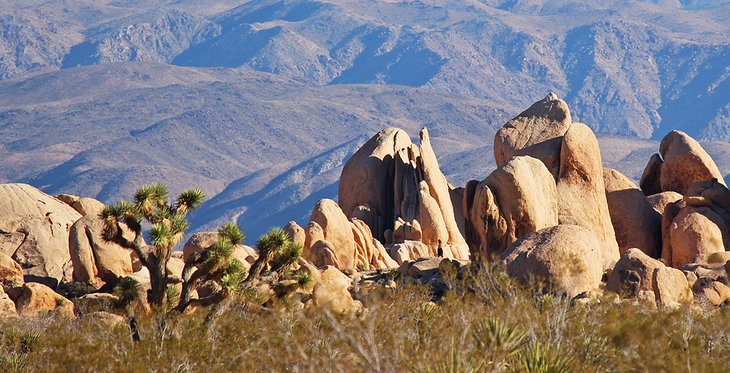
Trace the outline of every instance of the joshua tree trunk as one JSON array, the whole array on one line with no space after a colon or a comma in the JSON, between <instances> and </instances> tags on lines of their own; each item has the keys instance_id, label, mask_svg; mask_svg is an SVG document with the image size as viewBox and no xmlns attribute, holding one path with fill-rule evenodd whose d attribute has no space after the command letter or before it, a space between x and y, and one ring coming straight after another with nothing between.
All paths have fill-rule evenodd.
<instances>
[{"instance_id":1,"label":"joshua tree trunk","mask_svg":"<svg viewBox=\"0 0 730 373\"><path fill-rule=\"evenodd\" d=\"M276 250L270 249L265 252L260 254L259 258L254 262L250 269L249 274L244 282L245 285L250 285L255 279L259 278L262 272L270 262L272 260Z\"/></svg>"}]
</instances>

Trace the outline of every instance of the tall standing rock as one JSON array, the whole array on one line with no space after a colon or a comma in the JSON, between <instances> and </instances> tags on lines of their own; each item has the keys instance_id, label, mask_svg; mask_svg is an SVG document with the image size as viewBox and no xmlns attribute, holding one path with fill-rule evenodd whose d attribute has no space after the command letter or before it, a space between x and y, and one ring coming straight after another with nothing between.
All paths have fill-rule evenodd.
<instances>
[{"instance_id":1,"label":"tall standing rock","mask_svg":"<svg viewBox=\"0 0 730 373\"><path fill-rule=\"evenodd\" d=\"M662 192L660 180L661 178L661 170L663 162L661 156L658 154L653 154L650 158L644 170L640 180L640 187L642 191L647 197Z\"/></svg>"},{"instance_id":2,"label":"tall standing rock","mask_svg":"<svg viewBox=\"0 0 730 373\"><path fill-rule=\"evenodd\" d=\"M412 143L407 133L402 130L394 128L387 128L381 131L367 142L346 162L341 175L338 193L338 200L342 210L348 217L352 217L354 210L359 206L369 206L375 215L372 223L368 222L376 238L381 239L384 231L392 228L394 218L393 207L394 159L399 149L408 148Z\"/></svg>"},{"instance_id":3,"label":"tall standing rock","mask_svg":"<svg viewBox=\"0 0 730 373\"><path fill-rule=\"evenodd\" d=\"M542 161L554 177L558 176L560 164L560 153L562 138L571 126L571 117L569 109L566 103L558 98L554 93L550 93L543 99L535 103L529 108L511 120L500 129L495 136L494 143L494 153L497 166L502 167L513 157L523 155L529 155Z\"/></svg>"},{"instance_id":4,"label":"tall standing rock","mask_svg":"<svg viewBox=\"0 0 730 373\"><path fill-rule=\"evenodd\" d=\"M618 171L606 167L603 173L605 190L611 219L615 232L616 239L621 254L630 248L638 248L651 257L658 258L660 254L661 222L661 215L649 203L646 199L643 192L630 180Z\"/></svg>"},{"instance_id":5,"label":"tall standing rock","mask_svg":"<svg viewBox=\"0 0 730 373\"><path fill-rule=\"evenodd\" d=\"M685 133L680 131L673 131L664 137L660 144L660 152L663 159L660 176L661 191L674 191L684 195L691 184L708 180L717 179L724 185L723 177L712 158L707 153L698 142Z\"/></svg>"},{"instance_id":6,"label":"tall standing rock","mask_svg":"<svg viewBox=\"0 0 730 373\"><path fill-rule=\"evenodd\" d=\"M574 122L563 138L560 160L560 171L557 183L557 192L560 224L568 224L577 225L593 231L602 245L603 264L605 269L610 268L620 257L618 246L609 211L604 185L602 161L598 142L592 130L586 125Z\"/></svg>"},{"instance_id":7,"label":"tall standing rock","mask_svg":"<svg viewBox=\"0 0 730 373\"><path fill-rule=\"evenodd\" d=\"M322 199L317 204L313 210L310 220L317 223L322 229L324 235L324 239L331 244L341 268L354 268L355 264L355 240L350 222L346 216L335 201L328 199Z\"/></svg>"},{"instance_id":8,"label":"tall standing rock","mask_svg":"<svg viewBox=\"0 0 730 373\"><path fill-rule=\"evenodd\" d=\"M441 171L435 154L431 146L427 129L423 128L420 133L420 163L424 181L428 184L431 197L435 200L440 211L447 234L442 243L450 247L453 257L460 259L468 259L469 255L468 247L460 231L455 218L455 214L451 199L448 182Z\"/></svg>"},{"instance_id":9,"label":"tall standing rock","mask_svg":"<svg viewBox=\"0 0 730 373\"><path fill-rule=\"evenodd\" d=\"M486 180L486 185L493 195L499 210L499 217L504 220L504 233L497 237L491 237L490 243L489 254L495 253L499 254L513 243L528 234L547 227L558 225L558 201L554 179L543 163L539 160L528 156L519 156L509 160L504 166L491 173ZM488 210L476 212L490 214L491 206L489 192L485 191L486 195L475 197L474 207L478 209L486 208ZM477 203L477 199L484 200Z\"/></svg>"},{"instance_id":10,"label":"tall standing rock","mask_svg":"<svg viewBox=\"0 0 730 373\"><path fill-rule=\"evenodd\" d=\"M72 277L72 265L68 247L69 233L72 226L82 215L66 204L27 184L0 184L0 251L11 257L24 268L24 274L53 286L61 281L70 281Z\"/></svg>"}]
</instances>

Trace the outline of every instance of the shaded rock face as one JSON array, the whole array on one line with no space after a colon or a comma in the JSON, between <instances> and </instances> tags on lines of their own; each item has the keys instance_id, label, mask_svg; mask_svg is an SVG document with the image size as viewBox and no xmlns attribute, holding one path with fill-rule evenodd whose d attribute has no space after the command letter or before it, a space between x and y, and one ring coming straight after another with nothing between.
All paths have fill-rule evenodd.
<instances>
[{"instance_id":1,"label":"shaded rock face","mask_svg":"<svg viewBox=\"0 0 730 373\"><path fill-rule=\"evenodd\" d=\"M638 249L629 249L622 256L608 277L606 288L610 291L636 298L640 298L658 306L674 308L681 304L687 304L692 302L693 298L692 292L685 276L680 270L668 267L661 262L648 256Z\"/></svg>"},{"instance_id":2,"label":"shaded rock face","mask_svg":"<svg viewBox=\"0 0 730 373\"><path fill-rule=\"evenodd\" d=\"M668 204L682 200L683 196L676 192L669 191L667 192L662 192L650 195L647 195L646 200L649 204L655 211L661 215L663 215L665 209Z\"/></svg>"},{"instance_id":3,"label":"shaded rock face","mask_svg":"<svg viewBox=\"0 0 730 373\"><path fill-rule=\"evenodd\" d=\"M38 316L49 313L54 313L66 317L74 318L74 307L73 303L64 297L56 293L51 289L43 284L35 283L26 283L22 289L22 292L16 302L16 307L18 314L26 316Z\"/></svg>"},{"instance_id":4,"label":"shaded rock face","mask_svg":"<svg viewBox=\"0 0 730 373\"><path fill-rule=\"evenodd\" d=\"M322 229L325 240L332 244L336 258L341 268L355 268L355 240L351 226L348 219L335 201L328 199L324 199L319 201L313 210L311 215L310 220L317 223Z\"/></svg>"},{"instance_id":5,"label":"shaded rock face","mask_svg":"<svg viewBox=\"0 0 730 373\"><path fill-rule=\"evenodd\" d=\"M685 195L689 187L693 183L716 179L724 185L723 177L715 163L699 143L688 135L680 131L673 131L664 137L660 145L660 150L663 160L660 176L661 191L674 191Z\"/></svg>"},{"instance_id":6,"label":"shaded rock face","mask_svg":"<svg viewBox=\"0 0 730 373\"><path fill-rule=\"evenodd\" d=\"M0 284L2 285L2 289L6 292L12 289L20 287L24 285L23 270L20 265L4 253L0 253Z\"/></svg>"},{"instance_id":7,"label":"shaded rock face","mask_svg":"<svg viewBox=\"0 0 730 373\"><path fill-rule=\"evenodd\" d=\"M72 277L72 266L68 245L70 228L82 216L71 207L31 186L24 184L1 184L0 189L0 251L14 259L23 269L26 276L53 285L61 281L70 281Z\"/></svg>"},{"instance_id":8,"label":"shaded rock face","mask_svg":"<svg viewBox=\"0 0 730 373\"><path fill-rule=\"evenodd\" d=\"M533 279L542 279L555 290L565 293L572 297L599 288L603 271L601 263L601 245L592 232L579 226L571 225L559 225L540 230L530 234L515 243L502 254L502 261L506 264L508 274L525 283L529 283Z\"/></svg>"},{"instance_id":9,"label":"shaded rock face","mask_svg":"<svg viewBox=\"0 0 730 373\"><path fill-rule=\"evenodd\" d=\"M97 214L83 216L73 225L69 234L69 249L73 266L73 279L78 282L88 283L99 286L107 282L114 282L121 277L127 276L134 272L133 263L134 254L132 250L124 248L116 244L103 239L104 222Z\"/></svg>"},{"instance_id":10,"label":"shaded rock face","mask_svg":"<svg viewBox=\"0 0 730 373\"><path fill-rule=\"evenodd\" d=\"M558 211L556 189L553 177L540 160L527 156L520 156L510 159L506 164L489 175L485 181L477 186L471 209L471 221L478 234L481 255L499 254L517 240L532 232L558 224Z\"/></svg>"},{"instance_id":11,"label":"shaded rock face","mask_svg":"<svg viewBox=\"0 0 730 373\"><path fill-rule=\"evenodd\" d=\"M655 210L649 203L641 190L628 178L616 170L605 168L603 173L605 190L609 211L620 253L622 254L630 248L638 248L652 258L656 258L660 256L661 245L660 241L661 235L661 223L662 215Z\"/></svg>"},{"instance_id":12,"label":"shaded rock face","mask_svg":"<svg viewBox=\"0 0 730 373\"><path fill-rule=\"evenodd\" d=\"M571 125L571 118L570 111L566 103L558 98L556 94L551 93L511 120L497 132L494 141L494 154L497 167L502 167L513 157L521 155L529 155L542 161L554 177L558 176L560 164L560 151L563 137Z\"/></svg>"},{"instance_id":13,"label":"shaded rock face","mask_svg":"<svg viewBox=\"0 0 730 373\"><path fill-rule=\"evenodd\" d=\"M605 190L602 163L598 141L590 128L580 123L573 123L563 138L560 160L560 170L557 185L559 220L560 224L569 224L581 226L593 232L601 244L604 268L609 269L618 259L620 254L610 214Z\"/></svg>"},{"instance_id":14,"label":"shaded rock face","mask_svg":"<svg viewBox=\"0 0 730 373\"><path fill-rule=\"evenodd\" d=\"M691 184L682 200L667 204L664 213L662 223L662 260L673 267L678 268L688 263L706 263L710 256L716 253L723 253L730 245L730 196L730 192L727 187L716 179L699 182Z\"/></svg>"},{"instance_id":15,"label":"shaded rock face","mask_svg":"<svg viewBox=\"0 0 730 373\"><path fill-rule=\"evenodd\" d=\"M343 169L339 190L339 204L348 218L361 220L368 226L373 237L382 243L395 244L408 240L418 239L430 248L429 255L435 255L440 241L446 257L468 258L469 250L456 217L452 197L452 191L439 166L431 145L428 132L425 128L420 131L420 146L413 145L405 131L389 128L377 134L350 158ZM409 229L407 237L402 229ZM310 240L307 247L317 240ZM415 237L417 231L421 237Z\"/></svg>"},{"instance_id":16,"label":"shaded rock face","mask_svg":"<svg viewBox=\"0 0 730 373\"><path fill-rule=\"evenodd\" d=\"M371 228L377 238L382 240L382 233L392 227L394 214L393 189L396 155L400 150L410 148L412 144L411 139L405 131L394 128L387 128L378 133L357 151L346 163L341 174L338 195L338 202L347 216L352 216L357 206L366 206L370 209L371 215L370 219L363 219Z\"/></svg>"}]
</instances>

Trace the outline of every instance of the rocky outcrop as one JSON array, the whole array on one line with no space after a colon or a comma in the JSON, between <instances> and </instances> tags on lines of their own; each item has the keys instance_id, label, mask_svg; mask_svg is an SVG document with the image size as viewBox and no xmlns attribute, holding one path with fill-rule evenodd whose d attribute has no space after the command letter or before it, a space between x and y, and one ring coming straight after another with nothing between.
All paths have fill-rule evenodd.
<instances>
[{"instance_id":1,"label":"rocky outcrop","mask_svg":"<svg viewBox=\"0 0 730 373\"><path fill-rule=\"evenodd\" d=\"M628 178L616 170L605 168L603 173L605 190L609 211L620 253L622 254L630 248L638 248L651 257L656 258L660 257L661 243L661 215L649 203L641 190Z\"/></svg>"},{"instance_id":2,"label":"rocky outcrop","mask_svg":"<svg viewBox=\"0 0 730 373\"><path fill-rule=\"evenodd\" d=\"M669 248L671 252L671 266L677 268L687 263L706 262L708 256L713 253L725 251L724 237L730 237L726 222L722 216L709 207L697 207L685 205L672 220L669 232Z\"/></svg>"},{"instance_id":3,"label":"rocky outcrop","mask_svg":"<svg viewBox=\"0 0 730 373\"><path fill-rule=\"evenodd\" d=\"M326 308L336 313L344 314L361 312L363 308L362 303L353 299L349 291L352 283L352 280L335 267L328 266L321 272L319 281L314 287L310 300L306 306L310 308Z\"/></svg>"},{"instance_id":4,"label":"rocky outcrop","mask_svg":"<svg viewBox=\"0 0 730 373\"><path fill-rule=\"evenodd\" d=\"M72 277L72 266L68 245L70 228L82 216L71 207L29 185L23 184L0 184L0 251L14 259L24 270L25 275L54 286L61 281L70 281Z\"/></svg>"},{"instance_id":5,"label":"rocky outcrop","mask_svg":"<svg viewBox=\"0 0 730 373\"><path fill-rule=\"evenodd\" d=\"M668 204L682 200L683 196L677 192L670 191L658 193L645 197L646 200L653 209L661 215L663 215L665 209Z\"/></svg>"},{"instance_id":6,"label":"rocky outcrop","mask_svg":"<svg viewBox=\"0 0 730 373\"><path fill-rule=\"evenodd\" d=\"M620 256L618 246L609 211L604 182L601 155L597 140L591 129L582 123L573 123L563 138L560 160L560 170L557 185L558 211L558 219L560 224L578 225L592 231L601 244L601 252L604 269L611 268Z\"/></svg>"},{"instance_id":7,"label":"rocky outcrop","mask_svg":"<svg viewBox=\"0 0 730 373\"><path fill-rule=\"evenodd\" d=\"M558 211L556 189L554 179L541 160L526 156L519 156L509 160L504 166L491 173L486 180L477 186L471 209L471 222L475 227L480 240L481 254L487 256L501 253L514 242L530 233L558 224Z\"/></svg>"},{"instance_id":8,"label":"rocky outcrop","mask_svg":"<svg viewBox=\"0 0 730 373\"><path fill-rule=\"evenodd\" d=\"M306 234L303 228L293 221L288 222L283 228L283 229L287 234L290 238L293 244L298 244L304 247L306 240Z\"/></svg>"},{"instance_id":9,"label":"rocky outcrop","mask_svg":"<svg viewBox=\"0 0 730 373\"><path fill-rule=\"evenodd\" d=\"M663 161L661 168L660 179L661 191L674 191L684 195L687 191L690 185L694 183L715 179L720 180L724 185L723 177L715 163L698 142L685 133L678 131L673 131L664 137L660 144L660 151Z\"/></svg>"},{"instance_id":10,"label":"rocky outcrop","mask_svg":"<svg viewBox=\"0 0 730 373\"><path fill-rule=\"evenodd\" d=\"M313 210L310 219L321 227L325 240L330 243L339 264L339 268L355 268L355 241L351 225L348 219L335 201L328 199L324 199L319 201Z\"/></svg>"},{"instance_id":11,"label":"rocky outcrop","mask_svg":"<svg viewBox=\"0 0 730 373\"><path fill-rule=\"evenodd\" d=\"M668 267L658 260L651 258L638 249L629 249L622 256L608 277L606 288L610 291L629 297L640 299L648 302L652 305L673 308L683 304L692 303L693 295L686 277L680 270Z\"/></svg>"},{"instance_id":12,"label":"rocky outcrop","mask_svg":"<svg viewBox=\"0 0 730 373\"><path fill-rule=\"evenodd\" d=\"M563 137L571 125L571 117L569 109L566 103L558 98L553 92L541 100L535 103L529 108L511 120L498 131L494 139L494 154L497 167L503 167L513 157L523 155L529 155L542 161L553 176L558 177L560 165L560 151Z\"/></svg>"},{"instance_id":13,"label":"rocky outcrop","mask_svg":"<svg viewBox=\"0 0 730 373\"><path fill-rule=\"evenodd\" d=\"M38 316L50 313L65 317L74 318L74 307L73 303L61 295L56 293L48 287L39 283L26 283L23 287L20 295L16 302L16 308L19 315L26 316Z\"/></svg>"},{"instance_id":14,"label":"rocky outcrop","mask_svg":"<svg viewBox=\"0 0 730 373\"><path fill-rule=\"evenodd\" d=\"M430 142L428 131L424 128L420 133L420 147L412 144L407 134L400 130L389 128L377 134L352 156L343 169L339 190L339 203L347 218L360 220L369 226L374 238L385 244L396 244L406 240L414 240L413 236L405 237L403 231L396 231L406 222L415 227L416 221L420 225L421 241L430 248L429 254L435 255L440 241L446 256L465 258L469 257L469 250L462 233L462 227L457 220L450 187L440 168ZM310 240L307 247L317 240Z\"/></svg>"},{"instance_id":15,"label":"rocky outcrop","mask_svg":"<svg viewBox=\"0 0 730 373\"><path fill-rule=\"evenodd\" d=\"M502 254L502 261L506 264L508 274L527 284L533 279L544 280L554 290L565 293L572 297L599 288L603 271L601 260L601 245L592 232L584 228L573 225L560 225L540 230L530 234L515 243Z\"/></svg>"},{"instance_id":16,"label":"rocky outcrop","mask_svg":"<svg viewBox=\"0 0 730 373\"><path fill-rule=\"evenodd\" d=\"M74 223L69 233L69 249L73 266L73 277L74 281L100 286L107 282L114 282L118 279L134 272L133 259L136 256L131 249L127 249L111 242L107 241L103 238L104 222L98 215L92 214L83 217ZM131 236L127 238L133 240Z\"/></svg>"},{"instance_id":17,"label":"rocky outcrop","mask_svg":"<svg viewBox=\"0 0 730 373\"><path fill-rule=\"evenodd\" d=\"M0 284L5 291L20 287L24 285L23 271L22 267L11 258L5 254L0 252Z\"/></svg>"},{"instance_id":18,"label":"rocky outcrop","mask_svg":"<svg viewBox=\"0 0 730 373\"><path fill-rule=\"evenodd\" d=\"M340 179L338 197L339 203L346 215L353 216L359 206L368 207L370 214L369 218L363 219L371 228L377 238L382 240L382 235L384 231L391 228L394 221L394 210L393 194L395 159L396 155L400 150L409 148L412 144L411 140L407 133L402 130L394 128L388 128L379 132L358 150L345 164Z\"/></svg>"}]
</instances>

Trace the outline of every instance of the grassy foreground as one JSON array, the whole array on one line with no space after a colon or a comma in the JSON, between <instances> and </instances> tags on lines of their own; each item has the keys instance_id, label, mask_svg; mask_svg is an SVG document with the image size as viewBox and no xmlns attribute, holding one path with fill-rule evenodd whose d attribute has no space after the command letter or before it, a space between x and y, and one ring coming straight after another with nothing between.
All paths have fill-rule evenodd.
<instances>
[{"instance_id":1,"label":"grassy foreground","mask_svg":"<svg viewBox=\"0 0 730 373\"><path fill-rule=\"evenodd\" d=\"M55 372L243 372L273 371L308 372L336 371L353 372L460 372L483 371L554 372L631 371L682 371L717 372L730 371L730 308L694 306L674 311L657 311L627 302L615 302L606 297L601 303L571 304L569 300L519 286L498 270L486 270L463 281L447 281L453 289L434 304L430 286L401 284L393 289L376 285L361 287L357 294L368 309L361 315L334 315L324 310L302 310L282 302L260 306L244 295L237 294L212 310L205 309L183 316L173 314L140 321L141 342L133 342L127 325L110 326L83 317L76 320L42 319L7 319L0 322L1 340L0 371Z\"/></svg>"}]
</instances>

